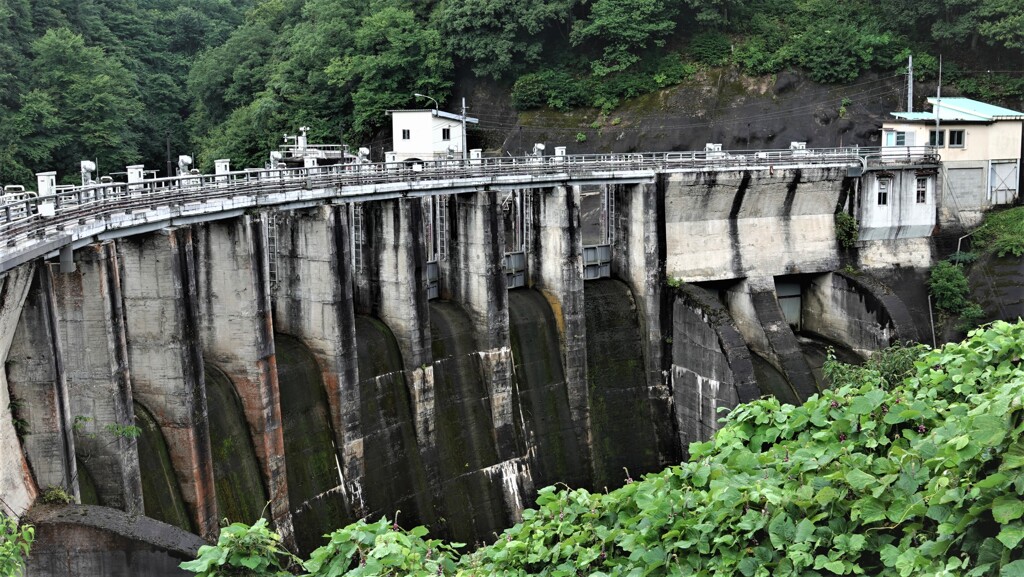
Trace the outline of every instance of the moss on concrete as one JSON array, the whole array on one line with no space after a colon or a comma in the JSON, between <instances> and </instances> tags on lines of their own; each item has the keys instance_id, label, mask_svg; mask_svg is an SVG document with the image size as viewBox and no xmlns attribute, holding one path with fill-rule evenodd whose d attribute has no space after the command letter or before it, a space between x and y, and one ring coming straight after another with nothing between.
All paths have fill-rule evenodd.
<instances>
[{"instance_id":1,"label":"moss on concrete","mask_svg":"<svg viewBox=\"0 0 1024 577\"><path fill-rule=\"evenodd\" d=\"M148 410L136 401L134 407L136 423L140 431L137 441L145 515L191 532L196 531L181 494L179 482L173 468L165 440L156 421Z\"/></svg>"}]
</instances>

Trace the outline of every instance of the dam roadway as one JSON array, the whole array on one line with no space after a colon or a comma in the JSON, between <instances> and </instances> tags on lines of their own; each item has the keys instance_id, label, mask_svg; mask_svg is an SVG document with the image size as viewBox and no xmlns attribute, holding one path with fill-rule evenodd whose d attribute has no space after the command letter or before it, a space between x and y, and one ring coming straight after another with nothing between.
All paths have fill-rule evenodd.
<instances>
[{"instance_id":1,"label":"dam roadway","mask_svg":"<svg viewBox=\"0 0 1024 577\"><path fill-rule=\"evenodd\" d=\"M768 393L796 402L822 386L808 345L842 344L854 358L919 334L901 300L869 278L839 272L846 264L885 267L914 253L927 262L927 237L856 240L856 252L839 244L835 214L850 213L868 231L908 230L902 212L881 224L865 211L864 180L874 172L936 175L937 158L930 149L898 147L476 159L405 165L372 164L231 172L48 190L0 205L0 355L5 361L0 401L10 415L0 421L0 484L9 513L23 515L47 486L63 487L78 500L132 518L142 515L167 523L167 529L213 538L221 518L251 522L264 510L287 540L306 552L320 543L320 535L359 517L401 514L402 525L428 524L436 534L474 543L515 521L539 488L559 481L598 490L680 460L691 442L707 438L717 427L718 410ZM40 543L28 574L56 574L55 564L68 562L66 543L76 543L76 569L86 573L116 562L141 570L95 534L113 531L166 563L148 574L172 574L174 552L122 523L100 527L40 513Z\"/></svg>"}]
</instances>

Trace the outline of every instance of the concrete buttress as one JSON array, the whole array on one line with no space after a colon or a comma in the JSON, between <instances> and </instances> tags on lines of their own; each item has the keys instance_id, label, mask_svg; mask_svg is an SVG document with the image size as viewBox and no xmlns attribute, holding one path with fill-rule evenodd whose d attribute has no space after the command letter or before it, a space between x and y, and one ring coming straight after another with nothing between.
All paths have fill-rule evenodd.
<instances>
[{"instance_id":1,"label":"concrete buttress","mask_svg":"<svg viewBox=\"0 0 1024 577\"><path fill-rule=\"evenodd\" d=\"M270 502L270 514L278 532L287 540L291 540L292 528L288 495L283 435L270 302L266 223L258 217L247 215L240 218L204 225L196 230L197 286L204 360L215 364L230 378L241 400L258 461L262 469Z\"/></svg>"},{"instance_id":2,"label":"concrete buttress","mask_svg":"<svg viewBox=\"0 0 1024 577\"><path fill-rule=\"evenodd\" d=\"M0 420L0 452L4 455L17 455L17 458L2 461L5 466L0 467L0 492L3 496L0 509L9 515L20 516L28 509L37 494L37 488L33 480L26 460L20 448L13 420L5 418ZM22 306L28 293L35 270L35 265L29 265L18 269L0 278L0 351L5 359L14 338L15 328L21 316ZM0 371L0 407L10 407L10 401L7 384L6 371ZM9 466L12 462L17 466Z\"/></svg>"},{"instance_id":3,"label":"concrete buttress","mask_svg":"<svg viewBox=\"0 0 1024 577\"><path fill-rule=\"evenodd\" d=\"M571 414L580 448L592 448L587 375L586 326L584 303L583 246L580 224L580 187L557 186L549 189L533 190L526 193L534 195L533 214L526 216L536 223L531 253L528 257L531 282L545 296L553 310L562 346L563 364ZM582 456L592 465L593 458L589 453Z\"/></svg>"},{"instance_id":4,"label":"concrete buttress","mask_svg":"<svg viewBox=\"0 0 1024 577\"><path fill-rule=\"evenodd\" d=\"M278 269L274 324L275 330L300 338L317 358L328 398L336 444L339 448L346 492L354 509L363 511L362 486L364 472L362 431L360 421L360 399L349 231L346 206L329 205L291 214L277 220L277 253Z\"/></svg>"},{"instance_id":5,"label":"concrete buttress","mask_svg":"<svg viewBox=\"0 0 1024 577\"><path fill-rule=\"evenodd\" d=\"M55 310L62 344L75 438L75 448L78 459L95 482L98 497L103 504L133 514L143 515L143 498L136 439L118 432L120 427L134 425L133 396L117 253L113 241L108 241L79 249L76 253L77 272L53 275Z\"/></svg>"},{"instance_id":6,"label":"concrete buttress","mask_svg":"<svg viewBox=\"0 0 1024 577\"><path fill-rule=\"evenodd\" d=\"M613 274L628 284L637 303L642 333L646 338L643 348L645 355L644 360L652 422L657 428L659 463L677 462L680 456L672 425L672 397L668 367L665 363L666 347L662 332L671 331L671 304L663 302L665 247L664 230L661 226L664 189L657 184L615 185L609 193L615 195L614 243L612 248Z\"/></svg>"},{"instance_id":7,"label":"concrete buttress","mask_svg":"<svg viewBox=\"0 0 1024 577\"><path fill-rule=\"evenodd\" d=\"M425 287L427 259L425 252L423 218L420 200L415 198L384 201L366 204L369 237L368 241L373 249L374 262L370 267L374 296L372 313L383 321L392 331L399 344L407 370L414 370L431 363L429 317Z\"/></svg>"},{"instance_id":8,"label":"concrete buttress","mask_svg":"<svg viewBox=\"0 0 1024 577\"><path fill-rule=\"evenodd\" d=\"M23 446L37 484L41 487L61 487L77 500L79 496L70 404L59 333L53 315L53 295L50 274L54 265L45 262L37 268L29 294L26 299L8 356L7 375L12 397L16 402L18 415L26 425L22 434Z\"/></svg>"},{"instance_id":9,"label":"concrete buttress","mask_svg":"<svg viewBox=\"0 0 1024 577\"><path fill-rule=\"evenodd\" d=\"M195 254L191 228L163 229L157 233L123 240L118 243L127 331L129 336L128 350L132 368L134 399L152 413L166 441L171 462L185 503L200 535L209 539L215 538L219 531L209 433L203 358L199 332Z\"/></svg>"}]
</instances>

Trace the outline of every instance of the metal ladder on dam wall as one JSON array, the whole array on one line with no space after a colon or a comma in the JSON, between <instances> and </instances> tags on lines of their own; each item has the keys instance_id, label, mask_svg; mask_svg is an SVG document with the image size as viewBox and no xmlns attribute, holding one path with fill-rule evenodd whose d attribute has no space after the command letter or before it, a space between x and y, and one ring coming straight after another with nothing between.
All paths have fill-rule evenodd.
<instances>
[{"instance_id":1,"label":"metal ladder on dam wall","mask_svg":"<svg viewBox=\"0 0 1024 577\"><path fill-rule=\"evenodd\" d=\"M272 295L276 294L278 286L279 262L279 246L278 237L277 216L276 212L271 212L266 215L267 221L267 241L268 263L268 274L270 294Z\"/></svg>"}]
</instances>

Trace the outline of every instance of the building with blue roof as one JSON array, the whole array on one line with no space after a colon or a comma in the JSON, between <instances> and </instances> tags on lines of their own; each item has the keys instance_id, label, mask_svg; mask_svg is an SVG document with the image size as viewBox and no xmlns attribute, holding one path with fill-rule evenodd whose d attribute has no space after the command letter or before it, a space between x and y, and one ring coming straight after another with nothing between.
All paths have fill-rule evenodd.
<instances>
[{"instance_id":1,"label":"building with blue roof","mask_svg":"<svg viewBox=\"0 0 1024 577\"><path fill-rule=\"evenodd\" d=\"M892 112L893 120L882 123L882 150L927 146L932 147L941 159L940 171L936 180L935 200L941 222L957 222L964 226L971 226L979 222L984 211L994 206L1016 203L1022 184L1020 165L1024 150L1024 112L1014 110L964 97L929 97L928 102L932 110L920 112ZM885 187L887 183L881 182L875 185Z\"/></svg>"}]
</instances>

